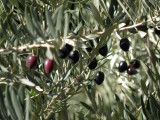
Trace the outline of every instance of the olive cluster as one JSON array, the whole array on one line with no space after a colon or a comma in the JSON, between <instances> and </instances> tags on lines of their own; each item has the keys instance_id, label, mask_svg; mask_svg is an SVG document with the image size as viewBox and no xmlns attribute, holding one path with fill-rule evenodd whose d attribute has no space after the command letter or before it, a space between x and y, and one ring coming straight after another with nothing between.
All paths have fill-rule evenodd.
<instances>
[{"instance_id":1,"label":"olive cluster","mask_svg":"<svg viewBox=\"0 0 160 120\"><path fill-rule=\"evenodd\" d=\"M59 58L64 59L68 57L72 64L75 64L79 61L80 55L78 51L79 50L73 50L73 47L70 45L66 43L63 47L57 50L57 54ZM28 56L26 60L26 66L31 69L35 67L37 64L37 56L32 54L28 55ZM48 58L47 57L44 61L43 66L45 73L47 74L51 73L51 72L53 69L53 60ZM94 79L95 83L98 85L102 84L102 83L104 80L104 73L100 71L99 71L95 74ZM106 44L103 44L101 48L100 48L98 52L99 52L100 55L105 56L106 56L108 51L107 46ZM88 64L88 68L91 70L95 69L97 66L97 60L96 58L92 58L94 59L89 63ZM93 51L92 50L91 46L90 48L86 48L87 51L89 52ZM77 81L81 82L81 78L80 77L76 79L78 80Z\"/></svg>"},{"instance_id":2,"label":"olive cluster","mask_svg":"<svg viewBox=\"0 0 160 120\"><path fill-rule=\"evenodd\" d=\"M77 50L73 50L73 47L71 45L67 44L65 44L62 48L57 51L57 54L59 58L64 59L68 56L70 60L73 64L77 63L79 60L79 56L80 56L78 51Z\"/></svg>"},{"instance_id":3,"label":"olive cluster","mask_svg":"<svg viewBox=\"0 0 160 120\"><path fill-rule=\"evenodd\" d=\"M26 66L31 69L34 68L37 64L37 56L35 55L32 54L28 55L28 56L26 60ZM52 59L46 58L44 61L43 66L45 73L48 74L53 70L53 60Z\"/></svg>"},{"instance_id":4,"label":"olive cluster","mask_svg":"<svg viewBox=\"0 0 160 120\"><path fill-rule=\"evenodd\" d=\"M73 64L75 64L79 61L79 57L80 55L78 51L77 50L73 50L73 47L68 44L65 44L62 48L57 51L57 54L59 58L64 59L68 56L70 60ZM104 80L104 73L100 71L99 71L95 74L94 79L94 80L97 85L103 84L102 83ZM103 44L101 48L98 51L100 55L105 56L106 56L108 51L107 46L106 44ZM95 69L97 66L98 61L97 60L96 58L92 58L94 59L88 64L88 68L91 70ZM87 48L85 49L89 52L93 51L92 50L93 45L92 43L91 45L92 47ZM78 77L77 76L77 81L80 82L82 78Z\"/></svg>"},{"instance_id":5,"label":"olive cluster","mask_svg":"<svg viewBox=\"0 0 160 120\"><path fill-rule=\"evenodd\" d=\"M119 64L118 68L119 72L123 72L127 70L128 75L133 75L137 73L136 69L140 67L140 62L139 61L135 59L136 60L132 60L129 65L129 67L126 62L127 61L121 61ZM127 52L130 46L130 43L128 39L126 38L124 38L120 40L120 47L123 51Z\"/></svg>"}]
</instances>

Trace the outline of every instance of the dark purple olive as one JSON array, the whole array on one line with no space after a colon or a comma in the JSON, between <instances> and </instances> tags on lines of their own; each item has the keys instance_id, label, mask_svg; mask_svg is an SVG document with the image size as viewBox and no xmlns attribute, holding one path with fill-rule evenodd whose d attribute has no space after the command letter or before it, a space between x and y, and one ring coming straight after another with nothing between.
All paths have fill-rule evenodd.
<instances>
[{"instance_id":1,"label":"dark purple olive","mask_svg":"<svg viewBox=\"0 0 160 120\"><path fill-rule=\"evenodd\" d=\"M69 58L73 64L77 63L79 59L79 53L76 49L75 51L71 51L69 54Z\"/></svg>"},{"instance_id":2,"label":"dark purple olive","mask_svg":"<svg viewBox=\"0 0 160 120\"><path fill-rule=\"evenodd\" d=\"M94 69L97 67L97 59L95 58L90 62L89 66L88 64L89 69L93 70Z\"/></svg>"},{"instance_id":3,"label":"dark purple olive","mask_svg":"<svg viewBox=\"0 0 160 120\"><path fill-rule=\"evenodd\" d=\"M69 53L67 48L65 47L62 48L57 51L57 53L58 57L62 59L65 59L68 55Z\"/></svg>"},{"instance_id":4,"label":"dark purple olive","mask_svg":"<svg viewBox=\"0 0 160 120\"><path fill-rule=\"evenodd\" d=\"M45 73L48 74L53 70L53 60L48 58L46 58L44 62L44 65L43 65Z\"/></svg>"},{"instance_id":5,"label":"dark purple olive","mask_svg":"<svg viewBox=\"0 0 160 120\"><path fill-rule=\"evenodd\" d=\"M103 56L106 56L108 51L107 45L106 44L102 44L104 45L99 49L99 54Z\"/></svg>"},{"instance_id":6,"label":"dark purple olive","mask_svg":"<svg viewBox=\"0 0 160 120\"><path fill-rule=\"evenodd\" d=\"M95 76L94 80L97 85L99 85L103 83L104 79L104 73L99 71L95 74Z\"/></svg>"},{"instance_id":7,"label":"dark purple olive","mask_svg":"<svg viewBox=\"0 0 160 120\"><path fill-rule=\"evenodd\" d=\"M37 56L31 54L29 55L28 56L26 60L26 65L28 68L32 68L36 66L37 64Z\"/></svg>"},{"instance_id":8,"label":"dark purple olive","mask_svg":"<svg viewBox=\"0 0 160 120\"><path fill-rule=\"evenodd\" d=\"M127 52L130 46L130 42L129 42L128 38L124 38L120 40L120 47L123 51Z\"/></svg>"},{"instance_id":9,"label":"dark purple olive","mask_svg":"<svg viewBox=\"0 0 160 120\"><path fill-rule=\"evenodd\" d=\"M125 72L123 71L127 70L128 66L127 68L127 63L125 61L121 61L119 64L118 68L119 72Z\"/></svg>"},{"instance_id":10,"label":"dark purple olive","mask_svg":"<svg viewBox=\"0 0 160 120\"><path fill-rule=\"evenodd\" d=\"M134 65L130 65L127 70L128 75L133 75L137 73L136 69L132 66Z\"/></svg>"},{"instance_id":11,"label":"dark purple olive","mask_svg":"<svg viewBox=\"0 0 160 120\"><path fill-rule=\"evenodd\" d=\"M137 60L133 60L129 63L135 68L139 68L140 66L140 62Z\"/></svg>"}]
</instances>

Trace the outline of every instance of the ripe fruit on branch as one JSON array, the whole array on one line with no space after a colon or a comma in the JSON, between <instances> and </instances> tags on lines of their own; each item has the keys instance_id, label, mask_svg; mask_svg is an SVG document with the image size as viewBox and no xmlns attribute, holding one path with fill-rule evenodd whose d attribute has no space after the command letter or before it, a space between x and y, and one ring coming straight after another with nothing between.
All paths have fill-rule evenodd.
<instances>
[{"instance_id":1,"label":"ripe fruit on branch","mask_svg":"<svg viewBox=\"0 0 160 120\"><path fill-rule=\"evenodd\" d=\"M137 72L133 66L134 65L130 65L127 70L128 75L133 75L137 73Z\"/></svg>"},{"instance_id":2,"label":"ripe fruit on branch","mask_svg":"<svg viewBox=\"0 0 160 120\"><path fill-rule=\"evenodd\" d=\"M103 45L99 50L99 54L103 56L106 56L108 51L107 46L108 45L104 44Z\"/></svg>"},{"instance_id":3,"label":"ripe fruit on branch","mask_svg":"<svg viewBox=\"0 0 160 120\"><path fill-rule=\"evenodd\" d=\"M128 38L124 38L120 40L120 47L123 51L127 52L130 46L130 42L129 42Z\"/></svg>"},{"instance_id":4,"label":"ripe fruit on branch","mask_svg":"<svg viewBox=\"0 0 160 120\"><path fill-rule=\"evenodd\" d=\"M46 58L44 62L44 65L43 65L45 73L48 74L53 70L53 60L48 58Z\"/></svg>"},{"instance_id":5,"label":"ripe fruit on branch","mask_svg":"<svg viewBox=\"0 0 160 120\"><path fill-rule=\"evenodd\" d=\"M57 51L57 53L58 57L62 59L66 58L67 57L69 53L67 48L65 47L62 48Z\"/></svg>"},{"instance_id":6,"label":"ripe fruit on branch","mask_svg":"<svg viewBox=\"0 0 160 120\"><path fill-rule=\"evenodd\" d=\"M77 63L79 59L79 53L76 49L75 51L71 51L69 54L69 58L73 64Z\"/></svg>"},{"instance_id":7,"label":"ripe fruit on branch","mask_svg":"<svg viewBox=\"0 0 160 120\"><path fill-rule=\"evenodd\" d=\"M118 68L119 72L125 72L123 71L127 70L127 63L125 61L121 61L119 64Z\"/></svg>"},{"instance_id":8,"label":"ripe fruit on branch","mask_svg":"<svg viewBox=\"0 0 160 120\"><path fill-rule=\"evenodd\" d=\"M95 58L90 62L89 66L88 64L89 69L93 70L94 69L97 67L97 59Z\"/></svg>"},{"instance_id":9,"label":"ripe fruit on branch","mask_svg":"<svg viewBox=\"0 0 160 120\"><path fill-rule=\"evenodd\" d=\"M95 75L95 76L94 80L97 85L99 85L103 83L104 79L104 73L100 71L98 71Z\"/></svg>"},{"instance_id":10,"label":"ripe fruit on branch","mask_svg":"<svg viewBox=\"0 0 160 120\"><path fill-rule=\"evenodd\" d=\"M36 66L37 64L37 56L31 54L29 55L28 56L26 60L26 65L28 68L32 68Z\"/></svg>"},{"instance_id":11,"label":"ripe fruit on branch","mask_svg":"<svg viewBox=\"0 0 160 120\"><path fill-rule=\"evenodd\" d=\"M140 66L140 62L137 60L133 60L129 63L135 68L139 68Z\"/></svg>"},{"instance_id":12,"label":"ripe fruit on branch","mask_svg":"<svg viewBox=\"0 0 160 120\"><path fill-rule=\"evenodd\" d=\"M68 53L72 51L73 50L73 46L70 45L66 43L64 46L65 47L68 49Z\"/></svg>"}]
</instances>

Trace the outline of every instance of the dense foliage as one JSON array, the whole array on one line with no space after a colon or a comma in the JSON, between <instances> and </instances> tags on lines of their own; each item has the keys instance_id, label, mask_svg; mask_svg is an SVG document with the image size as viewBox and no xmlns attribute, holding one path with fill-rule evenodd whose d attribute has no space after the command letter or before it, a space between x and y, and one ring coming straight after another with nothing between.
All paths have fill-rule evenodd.
<instances>
[{"instance_id":1,"label":"dense foliage","mask_svg":"<svg viewBox=\"0 0 160 120\"><path fill-rule=\"evenodd\" d=\"M160 0L0 0L0 91L0 119L5 120L67 120L99 120L103 119L112 120L160 120L160 47L159 43L160 37Z\"/></svg>"}]
</instances>

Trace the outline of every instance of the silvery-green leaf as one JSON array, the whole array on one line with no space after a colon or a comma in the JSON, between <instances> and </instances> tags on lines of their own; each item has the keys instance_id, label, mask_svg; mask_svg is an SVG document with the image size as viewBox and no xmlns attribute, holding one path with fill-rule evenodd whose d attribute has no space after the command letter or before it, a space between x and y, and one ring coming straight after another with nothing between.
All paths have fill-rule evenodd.
<instances>
[{"instance_id":1,"label":"silvery-green leaf","mask_svg":"<svg viewBox=\"0 0 160 120\"><path fill-rule=\"evenodd\" d=\"M41 86L37 86L35 87L36 89L37 90L41 92L44 90L39 87Z\"/></svg>"},{"instance_id":2,"label":"silvery-green leaf","mask_svg":"<svg viewBox=\"0 0 160 120\"><path fill-rule=\"evenodd\" d=\"M47 7L45 7L45 13L48 26L49 30L49 32L52 36L54 39L56 35L55 32L55 25L54 27L53 23L51 19L51 16L50 15ZM54 17L54 19L55 19L55 18Z\"/></svg>"},{"instance_id":3,"label":"silvery-green leaf","mask_svg":"<svg viewBox=\"0 0 160 120\"><path fill-rule=\"evenodd\" d=\"M10 86L9 91L10 89L11 98L12 104L14 108L16 114L18 118L18 120L22 120L23 118L23 116L22 107L20 103L17 99L17 96L13 87L14 86Z\"/></svg>"},{"instance_id":4,"label":"silvery-green leaf","mask_svg":"<svg viewBox=\"0 0 160 120\"><path fill-rule=\"evenodd\" d=\"M25 94L25 87L22 85L20 85L18 91L18 96L19 100L22 105L24 104Z\"/></svg>"},{"instance_id":5,"label":"silvery-green leaf","mask_svg":"<svg viewBox=\"0 0 160 120\"><path fill-rule=\"evenodd\" d=\"M66 37L68 35L69 29L69 17L68 13L65 13L64 18L65 18L64 25L64 35L62 36Z\"/></svg>"},{"instance_id":6,"label":"silvery-green leaf","mask_svg":"<svg viewBox=\"0 0 160 120\"><path fill-rule=\"evenodd\" d=\"M10 114L12 119L17 120L19 119L17 117L14 109L11 101L11 96L9 91L9 87L7 86L6 85L5 96L5 105L8 110Z\"/></svg>"},{"instance_id":7,"label":"silvery-green leaf","mask_svg":"<svg viewBox=\"0 0 160 120\"><path fill-rule=\"evenodd\" d=\"M8 69L2 65L0 65L0 69L1 68L3 72L8 72Z\"/></svg>"},{"instance_id":8,"label":"silvery-green leaf","mask_svg":"<svg viewBox=\"0 0 160 120\"><path fill-rule=\"evenodd\" d=\"M25 120L30 120L30 115L32 110L31 99L30 101L30 96L27 92L26 98L26 102L25 111L26 115L25 113Z\"/></svg>"},{"instance_id":9,"label":"silvery-green leaf","mask_svg":"<svg viewBox=\"0 0 160 120\"><path fill-rule=\"evenodd\" d=\"M64 42L72 46L76 46L74 41L72 39L68 39L66 38L65 37Z\"/></svg>"},{"instance_id":10,"label":"silvery-green leaf","mask_svg":"<svg viewBox=\"0 0 160 120\"><path fill-rule=\"evenodd\" d=\"M77 42L76 45L77 47L82 48L88 48L89 46L89 45L82 43Z\"/></svg>"},{"instance_id":11,"label":"silvery-green leaf","mask_svg":"<svg viewBox=\"0 0 160 120\"><path fill-rule=\"evenodd\" d=\"M7 110L5 106L5 103L3 94L1 93L3 93L0 89L0 108L2 113L7 120L9 120L8 113L7 115Z\"/></svg>"},{"instance_id":12,"label":"silvery-green leaf","mask_svg":"<svg viewBox=\"0 0 160 120\"><path fill-rule=\"evenodd\" d=\"M21 78L19 79L22 84L27 85L33 87L36 85L34 83L25 78Z\"/></svg>"},{"instance_id":13,"label":"silvery-green leaf","mask_svg":"<svg viewBox=\"0 0 160 120\"><path fill-rule=\"evenodd\" d=\"M99 12L95 6L91 3L89 3L89 4L91 8L92 13L96 21L101 25L103 25L102 20L100 16Z\"/></svg>"},{"instance_id":14,"label":"silvery-green leaf","mask_svg":"<svg viewBox=\"0 0 160 120\"><path fill-rule=\"evenodd\" d=\"M138 33L142 39L143 38L147 35L147 33L142 31L138 31Z\"/></svg>"}]
</instances>

